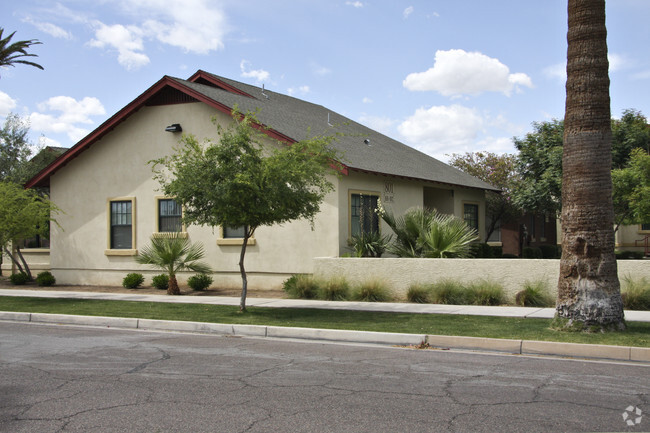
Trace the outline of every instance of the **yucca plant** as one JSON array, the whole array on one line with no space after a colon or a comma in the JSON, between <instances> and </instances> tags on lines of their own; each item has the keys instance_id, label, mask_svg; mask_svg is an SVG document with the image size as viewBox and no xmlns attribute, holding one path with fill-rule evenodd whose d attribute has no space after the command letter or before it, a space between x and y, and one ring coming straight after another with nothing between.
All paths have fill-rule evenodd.
<instances>
[{"instance_id":1,"label":"yucca plant","mask_svg":"<svg viewBox=\"0 0 650 433\"><path fill-rule=\"evenodd\" d=\"M184 271L190 271L207 274L211 272L210 266L200 261L205 254L202 244L192 244L188 238L182 237L175 233L163 236L151 236L151 244L142 248L139 255L136 260L138 263L151 265L164 271L169 275L169 283L167 291L167 295L180 295L180 291L176 277L177 272Z\"/></svg>"}]
</instances>

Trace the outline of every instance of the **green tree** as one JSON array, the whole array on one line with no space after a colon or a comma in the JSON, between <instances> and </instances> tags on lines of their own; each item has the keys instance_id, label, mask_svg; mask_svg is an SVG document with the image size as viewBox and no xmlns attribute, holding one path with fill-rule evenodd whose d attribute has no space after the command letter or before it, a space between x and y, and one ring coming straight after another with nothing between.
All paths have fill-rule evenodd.
<instances>
[{"instance_id":1,"label":"green tree","mask_svg":"<svg viewBox=\"0 0 650 433\"><path fill-rule=\"evenodd\" d=\"M562 327L580 327L607 329L624 329L625 325L614 248L612 185L611 171L612 163L612 141L605 12L605 0L568 0L568 34L566 100L563 147L562 204L562 254L556 307L558 323Z\"/></svg>"},{"instance_id":2,"label":"green tree","mask_svg":"<svg viewBox=\"0 0 650 433\"><path fill-rule=\"evenodd\" d=\"M650 155L644 150L640 148L636 148L631 151L630 157L626 168L615 169L612 171L613 193L613 199L615 215L615 232L622 223L626 225L635 224L643 224L650 221Z\"/></svg>"},{"instance_id":3,"label":"green tree","mask_svg":"<svg viewBox=\"0 0 650 433\"><path fill-rule=\"evenodd\" d=\"M193 135L185 135L172 155L152 161L155 177L160 183L165 194L173 197L184 206L184 223L214 227L246 227L240 254L239 266L242 279L241 312L246 310L247 280L244 261L248 240L259 227L279 224L303 218L313 221L326 194L333 189L333 184L327 179L327 175L336 173L338 166L336 153L329 146L334 137L316 137L288 145L281 143L266 145L270 140L253 127L257 125L253 115L232 114L235 120L229 128L217 127L219 142L207 140L202 146Z\"/></svg>"},{"instance_id":4,"label":"green tree","mask_svg":"<svg viewBox=\"0 0 650 433\"><path fill-rule=\"evenodd\" d=\"M151 245L146 246L141 249L136 260L138 263L151 265L164 271L168 274L169 278L167 293L169 295L181 295L176 276L177 273L183 271L190 271L202 273L207 273L211 272L210 266L200 261L205 255L203 247L201 243L192 244L188 238L182 237L176 233L172 233L159 236L151 236Z\"/></svg>"},{"instance_id":5,"label":"green tree","mask_svg":"<svg viewBox=\"0 0 650 433\"><path fill-rule=\"evenodd\" d=\"M558 215L561 205L562 150L564 127L564 122L559 120L554 120L543 122L533 122L534 131L526 134L524 138L513 138L514 145L518 151L516 166L516 170L519 174L521 181L517 183L516 187L513 193L513 201L516 206L528 212L543 214Z\"/></svg>"},{"instance_id":6,"label":"green tree","mask_svg":"<svg viewBox=\"0 0 650 433\"><path fill-rule=\"evenodd\" d=\"M29 123L12 112L6 118L3 128L0 131L0 181L8 181L18 183L22 183L26 178L28 160L31 154L30 144L28 139L29 127Z\"/></svg>"},{"instance_id":7,"label":"green tree","mask_svg":"<svg viewBox=\"0 0 650 433\"><path fill-rule=\"evenodd\" d=\"M28 53L27 50L33 45L41 44L40 41L33 39L11 43L11 40L15 33L15 32L4 38L3 37L4 28L0 28L0 67L7 66L15 66L15 64L23 64L32 66L43 70L44 68L39 64L23 59L25 57L37 57L37 55Z\"/></svg>"},{"instance_id":8,"label":"green tree","mask_svg":"<svg viewBox=\"0 0 650 433\"><path fill-rule=\"evenodd\" d=\"M516 169L517 156L508 154L500 155L489 152L467 152L463 154L452 154L449 163L464 172L474 176L500 189L502 193L497 193L490 191L486 191L486 214L489 224L486 225L486 235L485 239L489 239L492 233L502 224L511 221L522 213L521 209L513 203L513 193L519 186L521 179Z\"/></svg>"},{"instance_id":9,"label":"green tree","mask_svg":"<svg viewBox=\"0 0 650 433\"><path fill-rule=\"evenodd\" d=\"M38 235L48 235L50 221L56 221L51 217L60 212L59 208L33 190L23 188L17 184L9 182L0 182L0 246L21 272L25 272L31 279L31 272L18 247L18 241ZM13 241L16 251L16 258L8 248Z\"/></svg>"},{"instance_id":10,"label":"green tree","mask_svg":"<svg viewBox=\"0 0 650 433\"><path fill-rule=\"evenodd\" d=\"M634 149L641 149L647 152L650 151L650 129L645 116L639 111L632 109L625 109L620 119L612 119L612 167L615 169L621 169L627 166L629 160Z\"/></svg>"}]
</instances>

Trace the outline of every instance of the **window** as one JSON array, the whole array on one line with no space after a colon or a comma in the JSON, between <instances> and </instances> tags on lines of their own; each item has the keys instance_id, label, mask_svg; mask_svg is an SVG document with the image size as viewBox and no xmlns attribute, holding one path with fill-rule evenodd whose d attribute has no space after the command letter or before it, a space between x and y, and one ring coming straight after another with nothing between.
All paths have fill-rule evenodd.
<instances>
[{"instance_id":1,"label":"window","mask_svg":"<svg viewBox=\"0 0 650 433\"><path fill-rule=\"evenodd\" d=\"M650 223L644 223L646 224L641 224L641 231L646 232L646 231L650 231Z\"/></svg>"},{"instance_id":2,"label":"window","mask_svg":"<svg viewBox=\"0 0 650 433\"><path fill-rule=\"evenodd\" d=\"M135 248L136 241L135 236L136 231L135 228L135 197L120 197L118 198L112 198L107 201L107 218L108 222L107 233L107 244L108 248L105 252L106 255L136 255L137 251Z\"/></svg>"},{"instance_id":3,"label":"window","mask_svg":"<svg viewBox=\"0 0 650 433\"><path fill-rule=\"evenodd\" d=\"M235 239L239 238L243 239L245 236L247 228L246 226L232 227L223 226L223 238L226 239Z\"/></svg>"},{"instance_id":4,"label":"window","mask_svg":"<svg viewBox=\"0 0 650 433\"><path fill-rule=\"evenodd\" d=\"M379 195L358 193L352 193L350 196L350 233L352 236L364 233L375 233L379 232L379 216L376 211L378 204Z\"/></svg>"},{"instance_id":5,"label":"window","mask_svg":"<svg viewBox=\"0 0 650 433\"><path fill-rule=\"evenodd\" d=\"M132 219L132 201L110 201L110 249L131 249L133 245L133 238L132 234L133 230Z\"/></svg>"},{"instance_id":6,"label":"window","mask_svg":"<svg viewBox=\"0 0 650 433\"><path fill-rule=\"evenodd\" d=\"M164 198L162 199L158 199L158 232L182 232L182 206L173 199Z\"/></svg>"},{"instance_id":7,"label":"window","mask_svg":"<svg viewBox=\"0 0 650 433\"><path fill-rule=\"evenodd\" d=\"M474 229L478 231L479 227L478 211L479 207L478 204L464 204L464 221L469 227Z\"/></svg>"}]
</instances>

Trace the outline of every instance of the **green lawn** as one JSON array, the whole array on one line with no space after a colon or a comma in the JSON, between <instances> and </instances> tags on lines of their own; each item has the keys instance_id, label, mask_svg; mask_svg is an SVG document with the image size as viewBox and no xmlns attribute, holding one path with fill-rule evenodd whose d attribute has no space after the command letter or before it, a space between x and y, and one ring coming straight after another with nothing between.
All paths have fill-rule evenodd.
<instances>
[{"instance_id":1,"label":"green lawn","mask_svg":"<svg viewBox=\"0 0 650 433\"><path fill-rule=\"evenodd\" d=\"M419 314L368 312L333 310L249 307L247 313L240 314L237 307L199 304L182 304L147 302L41 298L31 297L1 297L0 299L0 311L29 312L121 317L223 323L338 329L387 332L485 337L632 346L650 347L650 323L640 322L628 322L627 332L595 334L560 332L549 329L550 320L460 315Z\"/></svg>"}]
</instances>

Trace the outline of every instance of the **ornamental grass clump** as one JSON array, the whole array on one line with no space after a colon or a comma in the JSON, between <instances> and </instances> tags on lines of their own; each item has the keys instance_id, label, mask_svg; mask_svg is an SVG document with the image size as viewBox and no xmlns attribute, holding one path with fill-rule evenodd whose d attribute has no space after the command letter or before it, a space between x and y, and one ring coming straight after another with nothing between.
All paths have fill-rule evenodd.
<instances>
[{"instance_id":1,"label":"ornamental grass clump","mask_svg":"<svg viewBox=\"0 0 650 433\"><path fill-rule=\"evenodd\" d=\"M553 297L549 294L548 283L540 280L538 281L526 281L524 284L523 289L516 294L515 303L520 306L533 307L540 307L544 308L553 307L555 304Z\"/></svg>"},{"instance_id":2,"label":"ornamental grass clump","mask_svg":"<svg viewBox=\"0 0 650 433\"><path fill-rule=\"evenodd\" d=\"M349 299L350 295L350 287L344 277L335 277L322 283L317 289L317 295L318 299L334 301L344 301Z\"/></svg>"},{"instance_id":3,"label":"ornamental grass clump","mask_svg":"<svg viewBox=\"0 0 650 433\"><path fill-rule=\"evenodd\" d=\"M294 274L283 283L283 289L290 298L299 299L312 299L316 297L318 293L319 285L313 276L308 274Z\"/></svg>"},{"instance_id":4,"label":"ornamental grass clump","mask_svg":"<svg viewBox=\"0 0 650 433\"><path fill-rule=\"evenodd\" d=\"M406 294L407 301L413 303L432 303L431 290L431 286L418 283L410 285Z\"/></svg>"},{"instance_id":5,"label":"ornamental grass clump","mask_svg":"<svg viewBox=\"0 0 650 433\"><path fill-rule=\"evenodd\" d=\"M650 310L650 282L644 277L637 279L633 279L629 277L622 278L623 288L621 289L624 308L630 310Z\"/></svg>"},{"instance_id":6,"label":"ornamental grass clump","mask_svg":"<svg viewBox=\"0 0 650 433\"><path fill-rule=\"evenodd\" d=\"M490 306L501 305L505 303L505 297L504 290L502 285L493 281L487 280L480 280L480 281L473 283L466 287L466 297L467 303L473 305Z\"/></svg>"},{"instance_id":7,"label":"ornamental grass clump","mask_svg":"<svg viewBox=\"0 0 650 433\"><path fill-rule=\"evenodd\" d=\"M438 304L467 305L467 299L466 290L460 282L449 279L444 279L432 284L430 290L431 302Z\"/></svg>"},{"instance_id":8,"label":"ornamental grass clump","mask_svg":"<svg viewBox=\"0 0 650 433\"><path fill-rule=\"evenodd\" d=\"M373 279L374 280L369 280L359 284L352 291L351 300L367 302L387 302L392 300L392 294L386 285L379 280Z\"/></svg>"}]
</instances>

